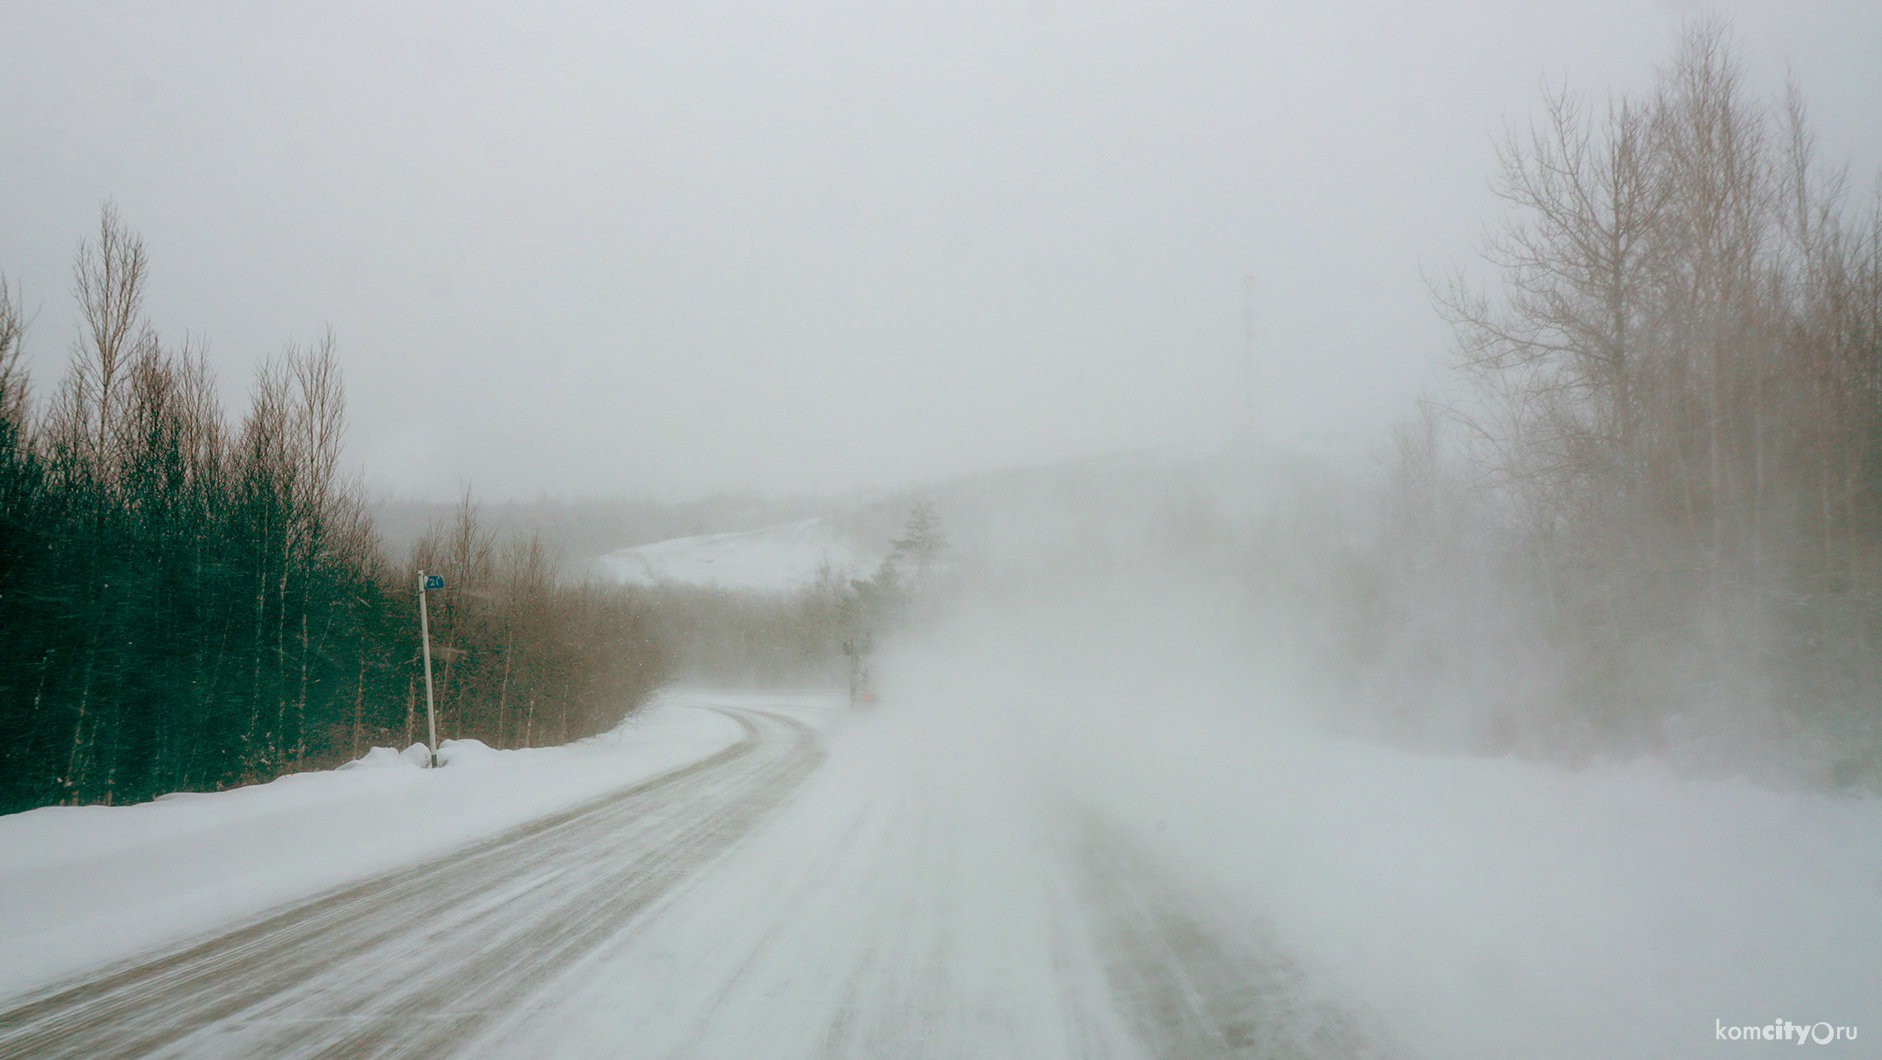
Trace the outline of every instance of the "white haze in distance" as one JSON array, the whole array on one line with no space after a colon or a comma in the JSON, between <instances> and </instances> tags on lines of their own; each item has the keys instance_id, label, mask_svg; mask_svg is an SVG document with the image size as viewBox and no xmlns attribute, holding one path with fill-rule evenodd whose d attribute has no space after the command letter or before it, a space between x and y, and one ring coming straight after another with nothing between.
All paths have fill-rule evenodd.
<instances>
[{"instance_id":1,"label":"white haze in distance","mask_svg":"<svg viewBox=\"0 0 1882 1060\"><path fill-rule=\"evenodd\" d=\"M259 359L333 327L351 395L351 453L377 490L444 498L468 481L484 496L846 488L1149 445L1213 445L1229 436L1239 410L1245 277L1252 278L1265 434L1281 444L1362 438L1439 378L1445 335L1423 294L1418 269L1465 257L1490 204L1491 133L1535 111L1544 77L1596 90L1646 88L1692 6L1620 0L1563 4L983 2L942 3L652 1L626 4L6 3L0 12L0 264L38 312L28 343L42 394L61 375L76 319L67 293L72 252L109 196L146 240L153 264L150 314L168 340L205 336L235 413ZM1758 92L1775 93L1788 61L1808 95L1830 158L1850 158L1866 188L1882 116L1882 7L1745 0L1715 8L1732 17Z\"/></svg>"}]
</instances>

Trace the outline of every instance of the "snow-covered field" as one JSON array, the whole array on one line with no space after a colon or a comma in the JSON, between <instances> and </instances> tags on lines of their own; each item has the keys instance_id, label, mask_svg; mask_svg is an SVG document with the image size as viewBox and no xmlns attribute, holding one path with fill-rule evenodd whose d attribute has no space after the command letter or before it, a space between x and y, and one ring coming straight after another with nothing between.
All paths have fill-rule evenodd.
<instances>
[{"instance_id":1,"label":"snow-covered field","mask_svg":"<svg viewBox=\"0 0 1882 1060\"><path fill-rule=\"evenodd\" d=\"M739 739L738 710L807 720L821 749L781 802L728 833L708 788L622 820L683 852L705 837L714 852L681 864L642 901L520 1001L472 1025L457 1052L480 1056L1067 1056L1228 1055L1274 1039L1323 1043L1299 1055L1349 1055L1366 1050L1323 1044L1336 1032L1380 1055L1477 1058L1729 1056L1755 1046L1714 1041L1716 1026L1831 1023L1872 1036L1826 1047L1840 1055L1869 1055L1882 1029L1882 801L1775 792L1737 782L1682 779L1650 761L1573 771L1511 760L1432 757L1302 734L1275 707L1195 681L1127 674L1092 657L1079 675L984 653L934 652L884 666L884 707L841 716L831 696L677 695L618 732L565 748L509 753L462 745L450 767L432 772L390 763L133 807L38 810L0 820L0 996L367 876L431 859L466 842L725 749ZM271 1039L265 1012L217 1038L196 1037L162 1055ZM561 880L550 863L538 883L477 898L489 910L582 880ZM439 938L469 953L474 940L455 928Z\"/></svg>"},{"instance_id":2,"label":"snow-covered field","mask_svg":"<svg viewBox=\"0 0 1882 1060\"><path fill-rule=\"evenodd\" d=\"M826 570L842 585L847 578L867 573L868 562L827 521L815 519L752 531L684 537L621 550L602 556L596 561L608 576L627 586L673 585L757 592L784 592L810 585Z\"/></svg>"}]
</instances>

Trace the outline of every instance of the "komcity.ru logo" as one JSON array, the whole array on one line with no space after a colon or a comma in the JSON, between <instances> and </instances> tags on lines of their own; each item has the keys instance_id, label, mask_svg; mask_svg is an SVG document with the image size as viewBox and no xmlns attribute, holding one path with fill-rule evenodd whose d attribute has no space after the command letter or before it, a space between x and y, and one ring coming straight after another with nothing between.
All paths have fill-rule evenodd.
<instances>
[{"instance_id":1,"label":"komcity.ru logo","mask_svg":"<svg viewBox=\"0 0 1882 1060\"><path fill-rule=\"evenodd\" d=\"M1826 1022L1804 1025L1782 1020L1761 1026L1747 1025L1725 1025L1719 1020L1715 1020L1715 1039L1722 1040L1792 1041L1799 1045L1809 1042L1825 1045L1838 1041L1855 1041L1858 1035L1858 1028L1851 1026L1834 1026Z\"/></svg>"}]
</instances>

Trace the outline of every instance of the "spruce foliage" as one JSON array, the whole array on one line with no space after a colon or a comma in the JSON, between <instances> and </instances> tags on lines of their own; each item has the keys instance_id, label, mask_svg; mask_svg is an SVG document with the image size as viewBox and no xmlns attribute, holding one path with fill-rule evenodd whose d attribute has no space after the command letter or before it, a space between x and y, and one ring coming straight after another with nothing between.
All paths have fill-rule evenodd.
<instances>
[{"instance_id":1,"label":"spruce foliage","mask_svg":"<svg viewBox=\"0 0 1882 1060\"><path fill-rule=\"evenodd\" d=\"M434 635L445 655L442 732L500 746L551 743L594 733L616 722L657 680L661 664L642 608L621 594L563 586L539 546L496 546L479 532L468 498L454 525L433 535L405 567L389 563L367 518L361 487L340 472L345 399L331 336L310 347L290 347L260 370L247 414L233 426L224 417L207 363L198 349L165 347L142 313L148 265L142 242L107 204L96 233L81 246L73 283L83 323L69 373L38 411L20 360L25 327L19 294L0 276L0 631L0 813L57 803L125 803L179 790L212 790L338 763L375 744L412 742L423 709L417 675L416 565L446 573L452 589L439 595Z\"/></svg>"}]
</instances>

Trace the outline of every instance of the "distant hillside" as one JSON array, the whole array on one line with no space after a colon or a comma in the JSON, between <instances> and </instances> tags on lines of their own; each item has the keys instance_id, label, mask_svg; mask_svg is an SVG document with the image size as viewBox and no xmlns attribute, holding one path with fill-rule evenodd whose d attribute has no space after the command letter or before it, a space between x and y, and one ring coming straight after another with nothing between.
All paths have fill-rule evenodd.
<instances>
[{"instance_id":1,"label":"distant hillside","mask_svg":"<svg viewBox=\"0 0 1882 1060\"><path fill-rule=\"evenodd\" d=\"M641 498L476 502L480 522L500 538L536 535L572 569L582 568L591 560L619 549L682 537L754 530L829 514L839 503L826 498L770 498L752 494L738 494L677 503ZM430 527L450 522L457 505L383 498L372 506L371 515L392 556L403 556Z\"/></svg>"},{"instance_id":2,"label":"distant hillside","mask_svg":"<svg viewBox=\"0 0 1882 1060\"><path fill-rule=\"evenodd\" d=\"M1310 457L1150 451L977 474L901 489L816 498L775 498L742 493L674 504L641 498L478 503L480 523L500 538L535 534L562 558L564 572L634 585L667 584L742 590L785 590L810 583L825 562L841 578L867 576L887 553L917 501L934 502L954 558L979 574L1030 581L1089 577L1103 570L1151 565L1221 548L1226 528L1244 524L1333 474L1327 462ZM372 514L393 555L403 555L428 527L449 521L455 505L382 500Z\"/></svg>"},{"instance_id":3,"label":"distant hillside","mask_svg":"<svg viewBox=\"0 0 1882 1060\"><path fill-rule=\"evenodd\" d=\"M684 537L618 550L595 561L614 580L629 586L675 585L749 592L786 592L808 586L825 577L842 586L851 578L866 575L879 562L886 545L872 553L857 549L830 520L812 519L758 530Z\"/></svg>"}]
</instances>

